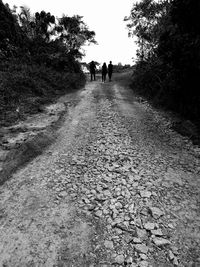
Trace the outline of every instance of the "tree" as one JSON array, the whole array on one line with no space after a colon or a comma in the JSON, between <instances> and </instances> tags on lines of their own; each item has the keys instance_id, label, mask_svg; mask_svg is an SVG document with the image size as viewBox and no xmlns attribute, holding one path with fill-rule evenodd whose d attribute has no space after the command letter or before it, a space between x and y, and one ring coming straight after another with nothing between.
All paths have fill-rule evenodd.
<instances>
[{"instance_id":1,"label":"tree","mask_svg":"<svg viewBox=\"0 0 200 267\"><path fill-rule=\"evenodd\" d=\"M200 19L199 15L200 11L200 2L195 0L142 0L141 2L134 4L129 17L125 18L128 23L129 36L137 36L138 50L138 57L135 69L134 82L134 87L144 94L154 98L156 102L176 111L187 117L199 119L200 113L200 67Z\"/></svg>"},{"instance_id":2,"label":"tree","mask_svg":"<svg viewBox=\"0 0 200 267\"><path fill-rule=\"evenodd\" d=\"M28 63L34 62L43 65L55 67L56 69L61 70L67 69L69 71L80 71L80 69L75 61L83 56L82 47L85 45L92 43L96 43L95 38L95 32L88 29L87 25L83 22L82 17L77 15L72 17L67 16L57 19L49 12L41 11L42 12L37 12L33 15L28 7L21 6L18 14L16 5L12 10L0 0L0 45L0 50L2 55L6 53L6 56L18 53L18 57L21 61L24 60Z\"/></svg>"},{"instance_id":3,"label":"tree","mask_svg":"<svg viewBox=\"0 0 200 267\"><path fill-rule=\"evenodd\" d=\"M166 1L161 1L147 0L143 0L135 4L134 4L132 9L130 15L123 20L128 21L127 27L129 31L129 36L137 36L137 42L139 48L137 52L138 58L143 61L153 54L155 49L158 45L159 39L160 34L165 26L164 19L167 13L169 2L165 0Z\"/></svg>"},{"instance_id":4,"label":"tree","mask_svg":"<svg viewBox=\"0 0 200 267\"><path fill-rule=\"evenodd\" d=\"M58 26L54 29L56 30L60 40L66 45L67 52L71 54L77 58L79 58L83 56L82 52L80 51L81 47L87 44L92 43L96 43L95 38L94 40L95 35L95 31L90 31L87 26L82 20L82 16L77 15L72 17L64 16L58 20Z\"/></svg>"},{"instance_id":5,"label":"tree","mask_svg":"<svg viewBox=\"0 0 200 267\"><path fill-rule=\"evenodd\" d=\"M7 57L14 56L17 52L17 48L21 46L23 46L23 41L25 37L22 32L19 26L15 17L13 16L11 11L8 5L4 5L1 0L0 1L0 53L2 57Z\"/></svg>"}]
</instances>

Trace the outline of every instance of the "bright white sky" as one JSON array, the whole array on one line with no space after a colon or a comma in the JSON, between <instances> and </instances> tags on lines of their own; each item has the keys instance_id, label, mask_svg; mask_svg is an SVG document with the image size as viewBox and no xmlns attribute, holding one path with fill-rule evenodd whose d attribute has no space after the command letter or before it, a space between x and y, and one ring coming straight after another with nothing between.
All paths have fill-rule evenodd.
<instances>
[{"instance_id":1,"label":"bright white sky","mask_svg":"<svg viewBox=\"0 0 200 267\"><path fill-rule=\"evenodd\" d=\"M91 44L85 48L86 55L82 60L88 62L92 60L97 61L102 64L104 62L108 63L111 60L114 64L118 64L120 62L123 64L132 64L133 62L132 58L135 58L136 46L133 38L128 38L128 31L126 28L126 22L123 21L124 17L129 15L133 4L137 0L64 0L50 1L42 0L3 0L4 3L8 3L11 8L13 5L20 6L25 6L29 7L32 13L43 10L47 12L51 12L51 14L57 17L61 17L63 14L71 16L74 15L79 15L83 16L83 21L88 25L89 29L95 31L98 45Z\"/></svg>"}]
</instances>

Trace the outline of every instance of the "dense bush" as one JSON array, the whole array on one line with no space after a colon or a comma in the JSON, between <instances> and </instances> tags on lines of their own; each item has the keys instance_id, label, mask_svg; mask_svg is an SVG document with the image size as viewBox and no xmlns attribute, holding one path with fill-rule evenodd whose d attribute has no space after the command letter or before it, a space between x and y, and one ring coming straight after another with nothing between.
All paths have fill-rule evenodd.
<instances>
[{"instance_id":1,"label":"dense bush","mask_svg":"<svg viewBox=\"0 0 200 267\"><path fill-rule=\"evenodd\" d=\"M49 102L53 101L57 97L65 93L70 92L79 88L83 86L85 82L85 77L83 73L79 72L80 73L59 72L53 69L44 66L10 63L6 69L0 71L0 93L1 97L0 104L0 119L1 123L10 122L15 121L17 115L16 110L18 108L20 109L20 113L24 115L27 113L35 113L40 109L40 105Z\"/></svg>"},{"instance_id":2,"label":"dense bush","mask_svg":"<svg viewBox=\"0 0 200 267\"><path fill-rule=\"evenodd\" d=\"M131 35L137 35L139 48L137 54L138 56L133 77L133 82L132 86L134 90L154 100L154 102L177 112L183 116L198 123L200 115L200 23L200 2L195 0L164 0L160 1L150 0L143 0L133 6L130 17L125 19L129 22L128 27Z\"/></svg>"},{"instance_id":3,"label":"dense bush","mask_svg":"<svg viewBox=\"0 0 200 267\"><path fill-rule=\"evenodd\" d=\"M16 109L22 114L26 113L36 112L41 104L51 101L57 96L83 86L86 80L81 67L79 59L82 57L81 50L82 46L92 42L96 43L94 38L95 33L89 30L87 26L82 20L81 16L76 16L70 17L63 15L63 17L58 19L48 12L42 11L32 15L29 9L21 6L18 14L16 6L11 10L8 5L4 5L0 0L0 123L13 122L17 116Z\"/></svg>"}]
</instances>

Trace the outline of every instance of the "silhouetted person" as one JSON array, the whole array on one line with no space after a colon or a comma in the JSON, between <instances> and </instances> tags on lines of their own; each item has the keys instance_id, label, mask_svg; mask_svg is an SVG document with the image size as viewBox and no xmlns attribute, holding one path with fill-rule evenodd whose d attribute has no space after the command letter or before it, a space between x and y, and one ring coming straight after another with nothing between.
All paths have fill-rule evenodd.
<instances>
[{"instance_id":1,"label":"silhouetted person","mask_svg":"<svg viewBox=\"0 0 200 267\"><path fill-rule=\"evenodd\" d=\"M112 62L111 60L108 66L108 73L109 81L111 81L113 71L113 67Z\"/></svg>"},{"instance_id":2,"label":"silhouetted person","mask_svg":"<svg viewBox=\"0 0 200 267\"><path fill-rule=\"evenodd\" d=\"M92 82L94 78L95 81L96 77L95 78L96 70L96 66L94 62L95 61L92 61L89 66L90 68L91 80Z\"/></svg>"},{"instance_id":3,"label":"silhouetted person","mask_svg":"<svg viewBox=\"0 0 200 267\"><path fill-rule=\"evenodd\" d=\"M106 63L104 61L102 68L102 82L105 82L106 81L106 77L107 73L108 72Z\"/></svg>"}]
</instances>

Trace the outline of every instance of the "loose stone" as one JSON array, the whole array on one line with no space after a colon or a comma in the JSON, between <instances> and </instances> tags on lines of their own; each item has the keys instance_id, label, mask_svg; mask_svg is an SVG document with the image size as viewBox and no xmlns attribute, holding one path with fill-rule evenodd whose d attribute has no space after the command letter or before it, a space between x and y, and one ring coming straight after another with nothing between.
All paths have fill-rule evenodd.
<instances>
[{"instance_id":1,"label":"loose stone","mask_svg":"<svg viewBox=\"0 0 200 267\"><path fill-rule=\"evenodd\" d=\"M177 255L179 254L178 249L177 247L173 246L171 246L171 249L174 254Z\"/></svg>"},{"instance_id":2,"label":"loose stone","mask_svg":"<svg viewBox=\"0 0 200 267\"><path fill-rule=\"evenodd\" d=\"M132 213L134 212L134 204L131 204L129 207L129 212Z\"/></svg>"},{"instance_id":3,"label":"loose stone","mask_svg":"<svg viewBox=\"0 0 200 267\"><path fill-rule=\"evenodd\" d=\"M128 264L132 264L133 262L133 258L130 256L129 256L125 259L125 263Z\"/></svg>"},{"instance_id":4,"label":"loose stone","mask_svg":"<svg viewBox=\"0 0 200 267\"><path fill-rule=\"evenodd\" d=\"M163 236L163 234L161 230L162 229L157 229L155 230L151 230L151 234L157 236Z\"/></svg>"},{"instance_id":5,"label":"loose stone","mask_svg":"<svg viewBox=\"0 0 200 267\"><path fill-rule=\"evenodd\" d=\"M111 241L106 240L104 243L104 246L109 249L113 249L114 245L113 247L113 242Z\"/></svg>"},{"instance_id":6,"label":"loose stone","mask_svg":"<svg viewBox=\"0 0 200 267\"><path fill-rule=\"evenodd\" d=\"M149 208L152 215L155 219L156 219L160 218L163 214L164 216L164 212L159 209L160 208L155 207L151 207Z\"/></svg>"},{"instance_id":7,"label":"loose stone","mask_svg":"<svg viewBox=\"0 0 200 267\"><path fill-rule=\"evenodd\" d=\"M141 197L145 198L149 198L151 196L151 192L149 191L140 191L140 193Z\"/></svg>"},{"instance_id":8,"label":"loose stone","mask_svg":"<svg viewBox=\"0 0 200 267\"><path fill-rule=\"evenodd\" d=\"M147 261L141 261L139 264L140 267L148 267L148 265L149 265Z\"/></svg>"},{"instance_id":9,"label":"loose stone","mask_svg":"<svg viewBox=\"0 0 200 267\"><path fill-rule=\"evenodd\" d=\"M170 249L168 252L168 256L170 260L173 260L174 259L174 255Z\"/></svg>"},{"instance_id":10,"label":"loose stone","mask_svg":"<svg viewBox=\"0 0 200 267\"><path fill-rule=\"evenodd\" d=\"M119 264L123 264L124 262L124 256L122 255L118 255L115 259L115 263Z\"/></svg>"},{"instance_id":11,"label":"loose stone","mask_svg":"<svg viewBox=\"0 0 200 267\"><path fill-rule=\"evenodd\" d=\"M133 238L133 243L140 244L138 243L142 243L141 239L139 238Z\"/></svg>"},{"instance_id":12,"label":"loose stone","mask_svg":"<svg viewBox=\"0 0 200 267\"><path fill-rule=\"evenodd\" d=\"M145 229L141 229L137 228L137 236L140 238L145 238L147 234L146 230Z\"/></svg>"},{"instance_id":13,"label":"loose stone","mask_svg":"<svg viewBox=\"0 0 200 267\"><path fill-rule=\"evenodd\" d=\"M108 213L109 215L109 211L107 209L103 209L103 214L107 215Z\"/></svg>"},{"instance_id":14,"label":"loose stone","mask_svg":"<svg viewBox=\"0 0 200 267\"><path fill-rule=\"evenodd\" d=\"M173 259L173 263L175 266L179 266L179 263L177 258L176 257Z\"/></svg>"},{"instance_id":15,"label":"loose stone","mask_svg":"<svg viewBox=\"0 0 200 267\"><path fill-rule=\"evenodd\" d=\"M162 238L154 238L153 241L157 246L162 246L169 245L171 242L169 240Z\"/></svg>"},{"instance_id":16,"label":"loose stone","mask_svg":"<svg viewBox=\"0 0 200 267\"><path fill-rule=\"evenodd\" d=\"M146 254L141 253L140 255L139 253L140 258L143 260L147 260L148 256L147 258Z\"/></svg>"},{"instance_id":17,"label":"loose stone","mask_svg":"<svg viewBox=\"0 0 200 267\"><path fill-rule=\"evenodd\" d=\"M100 217L102 216L102 212L103 211L99 210L95 213L95 216Z\"/></svg>"},{"instance_id":18,"label":"loose stone","mask_svg":"<svg viewBox=\"0 0 200 267\"><path fill-rule=\"evenodd\" d=\"M148 247L146 245L142 244L139 244L135 245L135 248L137 251L142 253L145 254L148 252Z\"/></svg>"},{"instance_id":19,"label":"loose stone","mask_svg":"<svg viewBox=\"0 0 200 267\"><path fill-rule=\"evenodd\" d=\"M122 205L120 202L118 202L115 204L115 208L118 209L122 209L123 206Z\"/></svg>"},{"instance_id":20,"label":"loose stone","mask_svg":"<svg viewBox=\"0 0 200 267\"><path fill-rule=\"evenodd\" d=\"M149 223L144 224L144 228L147 230L153 230L155 228L155 224L153 223L147 222Z\"/></svg>"},{"instance_id":21,"label":"loose stone","mask_svg":"<svg viewBox=\"0 0 200 267\"><path fill-rule=\"evenodd\" d=\"M138 182L134 182L130 185L133 187L138 187L139 183Z\"/></svg>"}]
</instances>

